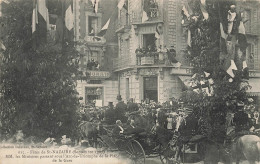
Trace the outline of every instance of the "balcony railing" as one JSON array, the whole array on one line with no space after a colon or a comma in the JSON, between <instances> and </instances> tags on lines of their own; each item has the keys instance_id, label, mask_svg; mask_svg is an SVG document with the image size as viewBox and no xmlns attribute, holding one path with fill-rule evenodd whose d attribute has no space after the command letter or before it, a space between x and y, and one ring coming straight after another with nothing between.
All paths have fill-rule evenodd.
<instances>
[{"instance_id":1,"label":"balcony railing","mask_svg":"<svg viewBox=\"0 0 260 164\"><path fill-rule=\"evenodd\" d=\"M89 35L85 36L84 40L88 42L97 43L105 43L106 41L107 40L103 37L95 36L87 36Z\"/></svg>"},{"instance_id":2,"label":"balcony railing","mask_svg":"<svg viewBox=\"0 0 260 164\"><path fill-rule=\"evenodd\" d=\"M146 65L159 65L174 66L179 67L180 65L180 63L175 59L176 55L176 54L175 50L171 51L173 50L153 51L146 51L143 49L139 49L139 47L136 51L136 65L141 65L139 66Z\"/></svg>"}]
</instances>

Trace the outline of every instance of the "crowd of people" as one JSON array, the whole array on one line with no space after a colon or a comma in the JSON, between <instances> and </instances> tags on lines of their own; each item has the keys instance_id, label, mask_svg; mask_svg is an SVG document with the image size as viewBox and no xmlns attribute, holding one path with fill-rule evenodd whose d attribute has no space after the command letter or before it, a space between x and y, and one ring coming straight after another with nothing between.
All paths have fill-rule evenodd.
<instances>
[{"instance_id":1,"label":"crowd of people","mask_svg":"<svg viewBox=\"0 0 260 164\"><path fill-rule=\"evenodd\" d=\"M180 101L172 101L166 102L162 104L151 101L151 102L142 101L142 103L135 103L133 98L129 99L127 103L125 103L119 94L117 97L118 103L114 106L113 102L109 102L108 106L97 109L95 108L87 108L85 116L84 120L88 121L97 120L101 121L104 124L115 125L114 134L128 133L133 132L141 132L140 128L146 131L149 129L151 130L154 125L158 127L159 126L169 131L178 131L182 123L186 121L187 117L192 113L192 109L186 108L184 103ZM259 113L256 111L245 110L246 106L242 103L237 103L236 107L237 111L234 113L230 113L231 117L226 121L230 120L226 127L227 129L227 134L233 138L239 135L245 134L251 132L259 131L259 125L258 121ZM145 123L137 122L140 117L145 119ZM200 118L196 118L197 123L199 121L203 122ZM191 131L187 133L193 133Z\"/></svg>"}]
</instances>

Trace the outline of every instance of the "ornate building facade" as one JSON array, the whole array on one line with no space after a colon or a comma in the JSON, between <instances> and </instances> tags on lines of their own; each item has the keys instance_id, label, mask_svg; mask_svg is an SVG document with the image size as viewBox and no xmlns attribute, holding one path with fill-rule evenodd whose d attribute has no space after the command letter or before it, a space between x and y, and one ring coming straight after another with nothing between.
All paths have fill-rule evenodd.
<instances>
[{"instance_id":1,"label":"ornate building facade","mask_svg":"<svg viewBox=\"0 0 260 164\"><path fill-rule=\"evenodd\" d=\"M114 33L114 29L113 24L110 24L105 36L98 36L98 34L109 19L111 19L111 14L118 3L115 1L107 1L103 0L96 3L96 8L91 0L74 0L74 17L75 15L74 23L75 27L74 34L75 40L77 43L77 50L80 52L81 56L79 63L79 68L85 78L84 80L78 80L77 85L77 89L81 98L81 103L88 104L94 104L97 106L104 106L108 104L108 102L116 102L116 98L118 91L118 85L117 78L113 75L112 70L112 57L117 54L117 39Z\"/></svg>"},{"instance_id":2,"label":"ornate building facade","mask_svg":"<svg viewBox=\"0 0 260 164\"><path fill-rule=\"evenodd\" d=\"M187 33L182 25L182 16L181 14L185 1L175 0L145 0L141 1L137 0L125 0L126 7L118 11L117 29L116 31L118 38L118 56L114 59L113 70L117 75L119 88L118 92L126 102L130 98L134 98L136 102L140 102L146 99L152 100L158 102L164 102L173 98L179 98L184 86L184 81L192 76L192 68L189 62L185 57L185 52L187 49ZM259 28L260 24L257 19L260 15L259 2L255 1L242 1L237 3L237 10L242 11L247 22L245 23L246 35L249 45L247 49L247 62L250 69L250 77L249 84L253 87L247 92L257 101L259 101L260 91L260 51L258 50L260 46L259 38L260 34Z\"/></svg>"}]
</instances>

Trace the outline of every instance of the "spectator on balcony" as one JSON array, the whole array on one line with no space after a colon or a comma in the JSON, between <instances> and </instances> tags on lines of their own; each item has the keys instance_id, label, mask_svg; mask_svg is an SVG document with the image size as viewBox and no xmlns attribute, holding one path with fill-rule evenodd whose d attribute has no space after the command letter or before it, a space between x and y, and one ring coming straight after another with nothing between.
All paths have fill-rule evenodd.
<instances>
[{"instance_id":1,"label":"spectator on balcony","mask_svg":"<svg viewBox=\"0 0 260 164\"><path fill-rule=\"evenodd\" d=\"M88 60L87 65L87 69L90 70L92 69L92 66L90 60Z\"/></svg>"},{"instance_id":2,"label":"spectator on balcony","mask_svg":"<svg viewBox=\"0 0 260 164\"><path fill-rule=\"evenodd\" d=\"M146 51L147 55L150 55L151 52L155 52L155 47L152 47L152 45L148 45Z\"/></svg>"},{"instance_id":3,"label":"spectator on balcony","mask_svg":"<svg viewBox=\"0 0 260 164\"><path fill-rule=\"evenodd\" d=\"M91 59L90 65L91 63L91 70L95 70L96 66L96 64L94 60L95 59Z\"/></svg>"},{"instance_id":4,"label":"spectator on balcony","mask_svg":"<svg viewBox=\"0 0 260 164\"><path fill-rule=\"evenodd\" d=\"M92 26L89 34L89 36L95 36L94 28Z\"/></svg>"},{"instance_id":5,"label":"spectator on balcony","mask_svg":"<svg viewBox=\"0 0 260 164\"><path fill-rule=\"evenodd\" d=\"M95 68L96 70L100 70L100 65L97 60L96 62L95 60Z\"/></svg>"}]
</instances>

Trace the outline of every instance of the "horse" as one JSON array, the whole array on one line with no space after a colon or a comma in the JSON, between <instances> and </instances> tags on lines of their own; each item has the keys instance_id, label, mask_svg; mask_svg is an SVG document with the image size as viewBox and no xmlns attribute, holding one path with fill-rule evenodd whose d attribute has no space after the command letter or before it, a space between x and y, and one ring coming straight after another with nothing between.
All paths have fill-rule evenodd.
<instances>
[{"instance_id":1,"label":"horse","mask_svg":"<svg viewBox=\"0 0 260 164\"><path fill-rule=\"evenodd\" d=\"M250 132L246 130L239 133L237 137L231 141L230 146L231 158L229 161L235 160L237 164L238 164L241 159L245 159L251 164L258 162L259 164L260 160L260 139L257 135L257 133ZM227 129L226 135L229 136L233 136L231 135L235 133L235 126L232 126L233 118L234 120L234 115L233 113L229 113L229 115L227 115L227 119L228 117L226 124L228 131Z\"/></svg>"},{"instance_id":2,"label":"horse","mask_svg":"<svg viewBox=\"0 0 260 164\"><path fill-rule=\"evenodd\" d=\"M253 164L257 162L259 163L260 161L260 138L256 135L244 135L240 137L237 140L232 143L231 147L232 159L235 159L237 164L238 164L242 157L245 157L247 161L251 164Z\"/></svg>"}]
</instances>

